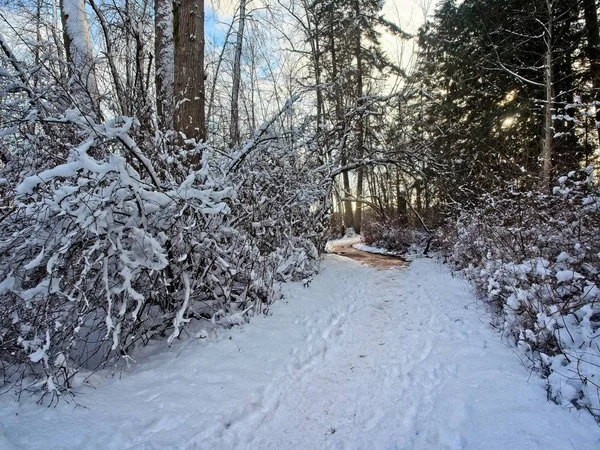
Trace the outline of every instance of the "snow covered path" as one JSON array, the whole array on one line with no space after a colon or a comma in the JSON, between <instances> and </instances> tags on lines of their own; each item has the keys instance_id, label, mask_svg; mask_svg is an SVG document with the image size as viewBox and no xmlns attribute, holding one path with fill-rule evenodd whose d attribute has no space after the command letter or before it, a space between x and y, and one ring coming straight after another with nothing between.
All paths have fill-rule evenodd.
<instances>
[{"instance_id":1,"label":"snow covered path","mask_svg":"<svg viewBox=\"0 0 600 450\"><path fill-rule=\"evenodd\" d=\"M0 448L40 449L44 448L177 449L434 449L600 449L600 430L587 413L567 412L546 401L544 383L525 369L517 357L488 326L484 314L464 283L432 260L417 260L402 269L376 270L341 257L326 256L323 273L316 277L308 289L299 284L286 286L287 300L274 305L271 317L258 317L245 327L228 331L216 339L193 339L147 357L119 380L96 377L97 390L85 389L77 399L86 409L62 403L56 408L41 408L26 402L17 405L6 397L0 397Z\"/></svg>"}]
</instances>

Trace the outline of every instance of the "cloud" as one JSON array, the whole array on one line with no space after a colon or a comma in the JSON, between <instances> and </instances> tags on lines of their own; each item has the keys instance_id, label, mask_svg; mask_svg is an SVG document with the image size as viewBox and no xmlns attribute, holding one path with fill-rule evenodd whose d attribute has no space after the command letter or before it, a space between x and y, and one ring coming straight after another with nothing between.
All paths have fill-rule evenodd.
<instances>
[{"instance_id":1,"label":"cloud","mask_svg":"<svg viewBox=\"0 0 600 450\"><path fill-rule=\"evenodd\" d=\"M205 4L205 9L213 11L216 13L222 18L227 19L225 18L231 19L234 15L238 5L240 1L230 0L208 0Z\"/></svg>"}]
</instances>

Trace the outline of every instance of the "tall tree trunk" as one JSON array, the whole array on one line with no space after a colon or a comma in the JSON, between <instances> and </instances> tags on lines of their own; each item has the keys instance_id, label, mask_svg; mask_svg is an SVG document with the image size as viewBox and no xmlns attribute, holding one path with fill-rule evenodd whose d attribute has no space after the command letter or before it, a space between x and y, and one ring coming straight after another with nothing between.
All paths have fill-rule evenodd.
<instances>
[{"instance_id":1,"label":"tall tree trunk","mask_svg":"<svg viewBox=\"0 0 600 450\"><path fill-rule=\"evenodd\" d=\"M600 31L598 21L598 11L596 5L596 0L583 0L584 15L587 38L587 46L586 50L590 63L590 71L592 80L592 84L594 92L595 107L596 127L600 143Z\"/></svg>"},{"instance_id":2,"label":"tall tree trunk","mask_svg":"<svg viewBox=\"0 0 600 450\"><path fill-rule=\"evenodd\" d=\"M386 216L392 214L391 197L391 190L390 171L386 168L385 172L385 176L380 177L381 179L381 192L383 199L384 205L384 209ZM369 190L369 196L372 194Z\"/></svg>"},{"instance_id":3,"label":"tall tree trunk","mask_svg":"<svg viewBox=\"0 0 600 450\"><path fill-rule=\"evenodd\" d=\"M339 220L340 230L341 235L344 235L345 229L343 225L343 221L342 217L343 211L343 202L338 190L336 186L333 189L334 203L336 208L334 208L334 217ZM335 215L336 211L338 215ZM336 223L337 226L337 220Z\"/></svg>"},{"instance_id":4,"label":"tall tree trunk","mask_svg":"<svg viewBox=\"0 0 600 450\"><path fill-rule=\"evenodd\" d=\"M239 99L241 76L241 60L243 45L244 30L246 18L246 8L247 0L240 0L240 4L239 19L234 58L233 79L231 109L230 134L230 146L232 147L238 145L240 141L239 116Z\"/></svg>"},{"instance_id":5,"label":"tall tree trunk","mask_svg":"<svg viewBox=\"0 0 600 450\"><path fill-rule=\"evenodd\" d=\"M321 79L322 72L320 42L321 44L321 24L319 15L315 10L316 2L312 0L301 0L307 22L303 22L301 18L297 17L293 10L287 9L298 21L304 30L306 39L310 47L311 60L314 72L316 91L316 128L318 133L322 130L324 107L323 87L321 85ZM318 156L321 164L327 160L328 154L323 154ZM323 149L328 149L325 145Z\"/></svg>"},{"instance_id":6,"label":"tall tree trunk","mask_svg":"<svg viewBox=\"0 0 600 450\"><path fill-rule=\"evenodd\" d=\"M257 68L257 57L254 43L249 44L250 54L250 101L251 105L250 114L248 117L250 121L250 127L253 131L257 129L256 120L257 115L256 112L256 107L257 103L264 109L260 112L264 117L269 113L264 108L265 101L262 98L260 89L258 85ZM275 96L277 99L277 108L281 109L277 88L273 82ZM259 99L256 101L255 97Z\"/></svg>"},{"instance_id":7,"label":"tall tree trunk","mask_svg":"<svg viewBox=\"0 0 600 450\"><path fill-rule=\"evenodd\" d=\"M322 127L324 106L323 89L321 85L321 70L320 54L319 41L318 36L315 40L314 51L314 58L315 80L316 85L317 113L316 118L317 130L320 134Z\"/></svg>"},{"instance_id":8,"label":"tall tree trunk","mask_svg":"<svg viewBox=\"0 0 600 450\"><path fill-rule=\"evenodd\" d=\"M172 127L173 109L174 56L173 39L173 0L155 0L155 74L156 108L159 127L168 129Z\"/></svg>"},{"instance_id":9,"label":"tall tree trunk","mask_svg":"<svg viewBox=\"0 0 600 450\"><path fill-rule=\"evenodd\" d=\"M125 83L125 87L127 94L127 101L126 114L131 114L134 109L134 105L132 100L133 96L131 94L134 88L132 83L133 77L131 60L132 62L131 43L131 34L126 31L120 43L123 47L125 59L122 70L124 73ZM123 5L125 18L129 17L130 11L130 0L125 0Z\"/></svg>"},{"instance_id":10,"label":"tall tree trunk","mask_svg":"<svg viewBox=\"0 0 600 450\"><path fill-rule=\"evenodd\" d=\"M543 165L542 178L544 191L549 193L550 189L552 172L552 156L553 134L552 120L553 98L553 85L554 81L553 70L552 39L553 41L553 9L552 0L546 0L548 12L547 37L547 45L545 67L545 96L544 127L544 138L542 156Z\"/></svg>"},{"instance_id":11,"label":"tall tree trunk","mask_svg":"<svg viewBox=\"0 0 600 450\"><path fill-rule=\"evenodd\" d=\"M149 98L147 78L144 64L145 40L135 21L131 19L129 24L130 28L130 32L133 36L135 41L135 77L134 81L135 91L135 96L134 98L136 115L140 122L144 130L148 131L152 129L152 116L153 106L149 103Z\"/></svg>"},{"instance_id":12,"label":"tall tree trunk","mask_svg":"<svg viewBox=\"0 0 600 450\"><path fill-rule=\"evenodd\" d=\"M357 29L355 35L354 50L357 61L357 66L356 107L361 110L363 104L363 75L362 52L362 48L361 44L362 34L358 18L361 14L359 1L355 0L354 4L355 10L355 18ZM357 190L355 211L354 218L354 228L358 234L360 233L362 222L362 204L364 167L359 167L357 171ZM364 153L364 121L361 111L359 111L357 128L356 157L359 161L363 159Z\"/></svg>"},{"instance_id":13,"label":"tall tree trunk","mask_svg":"<svg viewBox=\"0 0 600 450\"><path fill-rule=\"evenodd\" d=\"M337 136L341 143L345 139L342 135L345 131L342 110L342 95L339 83L337 63L337 55L335 39L333 7L331 11L330 31L329 35L332 64L332 79L334 83L335 101L336 125L339 131ZM348 171L342 172L342 178L344 197L344 224L345 230L353 226L353 213L350 184ZM343 168L347 165L347 150L345 145L342 145L340 150L341 152L341 164Z\"/></svg>"},{"instance_id":14,"label":"tall tree trunk","mask_svg":"<svg viewBox=\"0 0 600 450\"><path fill-rule=\"evenodd\" d=\"M186 138L193 138L197 140L205 140L205 115L204 68L204 0L180 0L173 3L174 25L173 30L174 52L174 97L175 101L174 130L184 134Z\"/></svg>"},{"instance_id":15,"label":"tall tree trunk","mask_svg":"<svg viewBox=\"0 0 600 450\"><path fill-rule=\"evenodd\" d=\"M85 8L85 0L61 0L60 4L65 46L67 59L71 65L73 80L79 85L75 97L78 107L85 113L95 112L99 115L99 92L95 69L94 57L91 44L88 20Z\"/></svg>"},{"instance_id":16,"label":"tall tree trunk","mask_svg":"<svg viewBox=\"0 0 600 450\"><path fill-rule=\"evenodd\" d=\"M310 44L315 74L316 94L316 120L317 132L320 133L322 128L323 122L324 100L323 93L323 89L321 85L321 75L322 69L321 64L320 35L320 23L317 15L315 13L314 18L314 30L310 29L312 21L308 20L308 28L311 33ZM309 11L309 7L307 6L305 0L304 4L307 15ZM322 164L327 156L327 155L324 155L320 158Z\"/></svg>"}]
</instances>

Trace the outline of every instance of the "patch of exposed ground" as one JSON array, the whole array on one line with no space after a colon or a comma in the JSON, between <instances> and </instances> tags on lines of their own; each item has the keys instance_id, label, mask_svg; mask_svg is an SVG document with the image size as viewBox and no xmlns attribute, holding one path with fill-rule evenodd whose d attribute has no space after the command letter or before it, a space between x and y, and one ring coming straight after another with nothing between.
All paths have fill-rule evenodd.
<instances>
[{"instance_id":1,"label":"patch of exposed ground","mask_svg":"<svg viewBox=\"0 0 600 450\"><path fill-rule=\"evenodd\" d=\"M363 264L379 269L387 269L406 266L409 262L398 256L378 254L368 252L354 248L352 244L344 243L342 244L334 244L330 247L329 252L337 255L346 257L357 261Z\"/></svg>"}]
</instances>

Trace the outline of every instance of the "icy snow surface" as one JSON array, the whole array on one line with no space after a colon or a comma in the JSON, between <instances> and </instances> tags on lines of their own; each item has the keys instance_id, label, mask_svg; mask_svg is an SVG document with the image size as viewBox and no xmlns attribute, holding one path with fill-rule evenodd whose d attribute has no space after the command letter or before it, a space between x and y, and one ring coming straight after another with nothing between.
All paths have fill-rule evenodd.
<instances>
[{"instance_id":1,"label":"icy snow surface","mask_svg":"<svg viewBox=\"0 0 600 450\"><path fill-rule=\"evenodd\" d=\"M77 399L86 409L61 402L56 408L39 407L26 398L18 405L6 396L0 397L0 448L34 449L290 449L503 449L600 449L600 430L587 412L568 412L547 401L542 379L528 373L515 354L487 324L485 313L462 281L431 260L418 259L405 268L378 271L342 257L327 254L322 274L316 276L308 289L299 283L286 286L287 300L274 304L271 317L255 317L249 325L224 332L219 336L178 342L169 350L138 358L138 364L118 378L110 379L96 375L93 381L97 389L81 388Z\"/></svg>"}]
</instances>

